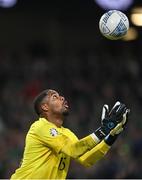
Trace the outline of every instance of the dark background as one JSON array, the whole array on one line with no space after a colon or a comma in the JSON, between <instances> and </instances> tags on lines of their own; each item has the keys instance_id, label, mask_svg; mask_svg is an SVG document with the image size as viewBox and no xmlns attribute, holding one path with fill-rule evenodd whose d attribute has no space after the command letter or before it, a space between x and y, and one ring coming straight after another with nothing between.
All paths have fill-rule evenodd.
<instances>
[{"instance_id":1,"label":"dark background","mask_svg":"<svg viewBox=\"0 0 142 180\"><path fill-rule=\"evenodd\" d=\"M34 112L32 103L35 96L42 90L49 88L55 89L65 96L69 102L71 109L70 115L64 126L69 128L80 138L85 136L92 132L99 127L100 123L101 109L104 103L108 103L111 106L118 100L126 103L131 110L128 126L119 138L110 151L101 161L89 169L86 169L73 161L69 171L68 178L142 178L142 164L141 160L142 156L142 82L142 59L141 54L142 36L141 27L137 28L139 35L137 40L125 42L121 40L115 41L111 41L104 38L99 32L98 23L101 16L105 11L100 8L93 0L70 0L72 1L59 0L50 1L44 0L19 0L17 4L12 8L6 9L0 8L0 107L0 178L9 178L18 166L23 154L25 136L31 124L37 118ZM137 5L141 5L140 1L135 1L125 13L129 19L132 8ZM130 26L134 25L130 21Z\"/></svg>"}]
</instances>

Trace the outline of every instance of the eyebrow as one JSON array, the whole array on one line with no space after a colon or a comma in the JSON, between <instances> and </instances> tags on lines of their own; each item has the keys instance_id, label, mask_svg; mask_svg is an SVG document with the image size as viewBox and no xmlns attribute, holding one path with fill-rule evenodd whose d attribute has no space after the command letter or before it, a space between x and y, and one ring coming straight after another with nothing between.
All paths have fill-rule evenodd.
<instances>
[{"instance_id":1,"label":"eyebrow","mask_svg":"<svg viewBox=\"0 0 142 180\"><path fill-rule=\"evenodd\" d=\"M49 96L51 96L55 94L56 94L60 95L55 91L51 91L50 93L49 91Z\"/></svg>"},{"instance_id":2,"label":"eyebrow","mask_svg":"<svg viewBox=\"0 0 142 180\"><path fill-rule=\"evenodd\" d=\"M49 90L45 97L43 98L42 103L46 102L48 98L52 96L54 94L58 92L50 90Z\"/></svg>"}]
</instances>

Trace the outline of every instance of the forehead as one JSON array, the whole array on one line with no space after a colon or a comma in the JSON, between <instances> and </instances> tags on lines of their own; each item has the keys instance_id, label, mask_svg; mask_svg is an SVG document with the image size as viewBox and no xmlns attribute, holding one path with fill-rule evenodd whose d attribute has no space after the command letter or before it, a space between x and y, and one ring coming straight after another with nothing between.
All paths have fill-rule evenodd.
<instances>
[{"instance_id":1,"label":"forehead","mask_svg":"<svg viewBox=\"0 0 142 180\"><path fill-rule=\"evenodd\" d=\"M48 90L48 92L44 99L44 101L48 101L52 95L56 94L59 95L57 91L53 90Z\"/></svg>"},{"instance_id":2,"label":"forehead","mask_svg":"<svg viewBox=\"0 0 142 180\"><path fill-rule=\"evenodd\" d=\"M49 90L48 93L48 95L46 96L50 97L54 94L59 94L57 91L53 90Z\"/></svg>"},{"instance_id":3,"label":"forehead","mask_svg":"<svg viewBox=\"0 0 142 180\"><path fill-rule=\"evenodd\" d=\"M58 94L58 92L54 90L48 90L47 94L42 101L43 102L47 102L53 94Z\"/></svg>"}]
</instances>

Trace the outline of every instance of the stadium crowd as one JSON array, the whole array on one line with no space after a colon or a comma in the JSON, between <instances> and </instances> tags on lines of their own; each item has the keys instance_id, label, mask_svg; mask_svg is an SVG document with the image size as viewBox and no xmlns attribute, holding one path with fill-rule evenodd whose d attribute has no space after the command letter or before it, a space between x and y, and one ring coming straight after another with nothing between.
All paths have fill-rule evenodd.
<instances>
[{"instance_id":1,"label":"stadium crowd","mask_svg":"<svg viewBox=\"0 0 142 180\"><path fill-rule=\"evenodd\" d=\"M102 53L101 49L96 51L81 50L77 53L57 55L49 54L46 48L39 48L39 50L33 48L28 51L8 53L4 51L0 53L0 80L1 84L0 93L0 163L0 178L9 178L14 171L20 164L24 147L24 142L25 136L31 124L37 118L33 109L33 98L43 89L51 88L59 91L66 97L70 105L70 116L66 120L64 125L72 130L80 138L91 133L100 126L101 109L104 103L107 103L111 106L118 100L126 103L131 110L128 126L108 153L102 160L92 167L88 169L85 168L73 161L70 168L68 178L142 178L142 162L142 114L141 110L142 106L142 90L141 77L142 73L141 68L142 63L141 58L138 53L132 51L133 47L125 45L119 47L122 53L118 53L116 49L119 44L115 43L112 45L104 46L103 53Z\"/></svg>"}]
</instances>

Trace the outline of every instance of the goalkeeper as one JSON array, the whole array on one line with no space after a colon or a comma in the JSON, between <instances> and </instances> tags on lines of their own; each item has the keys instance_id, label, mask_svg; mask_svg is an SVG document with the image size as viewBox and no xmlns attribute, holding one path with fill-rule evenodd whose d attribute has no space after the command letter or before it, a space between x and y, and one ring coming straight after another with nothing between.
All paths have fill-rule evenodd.
<instances>
[{"instance_id":1,"label":"goalkeeper","mask_svg":"<svg viewBox=\"0 0 142 180\"><path fill-rule=\"evenodd\" d=\"M89 135L79 140L73 132L66 128L62 126L64 119L64 117L68 115L69 109L67 102L64 97L60 96L59 93L54 90L49 89L42 92L35 98L34 105L35 110L39 117L31 126L28 132L26 137L24 153L23 158L21 165L15 172L10 179L66 179L71 157L83 165L87 167L95 164L98 160L102 159L123 129L126 123L127 119L128 110L125 105L119 102L116 103L110 112L109 111L108 105L104 105L102 113L102 119L100 127Z\"/></svg>"}]
</instances>

